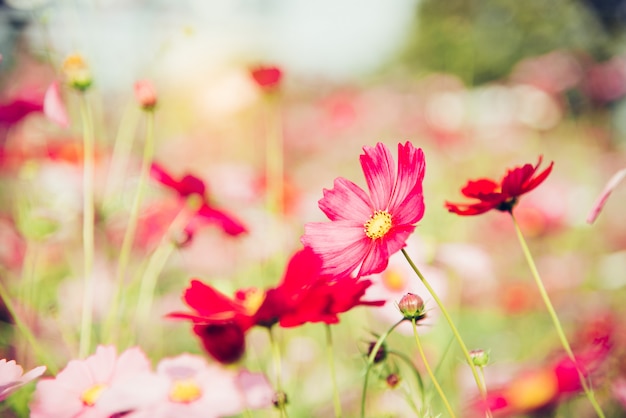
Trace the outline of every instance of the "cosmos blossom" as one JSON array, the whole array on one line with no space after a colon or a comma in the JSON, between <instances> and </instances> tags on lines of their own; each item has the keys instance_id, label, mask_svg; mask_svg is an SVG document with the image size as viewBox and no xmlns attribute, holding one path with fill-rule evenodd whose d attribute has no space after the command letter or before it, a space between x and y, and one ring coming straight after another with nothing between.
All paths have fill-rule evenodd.
<instances>
[{"instance_id":1,"label":"cosmos blossom","mask_svg":"<svg viewBox=\"0 0 626 418\"><path fill-rule=\"evenodd\" d=\"M481 214L493 209L510 213L518 201L520 196L531 191L541 184L549 175L553 166L552 162L543 172L537 173L542 160L540 155L538 162L534 167L530 164L526 164L520 167L509 169L502 179L498 182L491 179L483 178L476 180L471 180L460 190L464 196L478 200L473 203L454 203L446 202L445 205L448 211L459 215L468 216Z\"/></svg>"},{"instance_id":2,"label":"cosmos blossom","mask_svg":"<svg viewBox=\"0 0 626 418\"><path fill-rule=\"evenodd\" d=\"M129 418L168 418L187 417L216 418L238 414L247 408L254 409L265 408L271 406L273 390L263 374L227 369L219 365L207 363L205 359L196 355L182 354L175 357L162 359L157 366L156 372L148 380L143 377L129 380L126 385L120 386L116 397L123 397L137 390L133 388L141 384L150 387L151 399L149 404L141 406L125 416Z\"/></svg>"},{"instance_id":3,"label":"cosmos blossom","mask_svg":"<svg viewBox=\"0 0 626 418\"><path fill-rule=\"evenodd\" d=\"M38 382L31 405L31 418L54 418L99 417L110 416L119 411L111 410L99 402L100 398L111 387L136 375L150 372L150 362L142 351L138 348L131 348L118 355L114 346L98 346L96 353L83 360L71 360L66 367L53 378L43 379Z\"/></svg>"},{"instance_id":4,"label":"cosmos blossom","mask_svg":"<svg viewBox=\"0 0 626 418\"><path fill-rule=\"evenodd\" d=\"M201 340L206 351L217 360L223 363L231 363L236 361L242 356L245 349L245 334L253 326L271 327L276 324L285 327L293 327L309 322L323 322L330 324L340 322L337 315L360 305L382 305L384 301L366 301L362 299L371 282L367 280L358 281L353 279L337 280L330 276L321 275L322 260L307 247L293 255L287 267L282 282L275 287L266 289L250 288L237 290L232 298L221 293L209 285L194 279L182 298L194 312L173 312L167 317L190 320L193 324L193 331Z\"/></svg>"},{"instance_id":5,"label":"cosmos blossom","mask_svg":"<svg viewBox=\"0 0 626 418\"><path fill-rule=\"evenodd\" d=\"M398 144L398 158L397 175L395 171L395 163L390 151L384 144L379 143L374 147L366 146L360 160L370 195L354 183L344 178L337 178L331 190L324 189L324 196L319 202L319 207L332 222L313 222L305 225L305 233L301 239L304 245L309 247L323 259L323 272L338 276L347 276L358 268L357 277L382 272L386 267L390 256L404 247L407 239L414 230L416 224L423 216L425 207L423 202L422 185L425 169L425 158L421 149L417 149L409 142Z\"/></svg>"},{"instance_id":6,"label":"cosmos blossom","mask_svg":"<svg viewBox=\"0 0 626 418\"><path fill-rule=\"evenodd\" d=\"M23 368L13 360L7 361L5 358L0 361L0 402L4 400L23 385L38 378L45 372L46 368L45 366L40 366L35 368L24 374Z\"/></svg>"},{"instance_id":7,"label":"cosmos blossom","mask_svg":"<svg viewBox=\"0 0 626 418\"><path fill-rule=\"evenodd\" d=\"M504 385L498 388L491 389L484 401L478 401L474 406L481 417L487 407L496 416L516 416L520 414L525 414L555 405L562 399L583 391L577 367L587 379L600 367L607 358L608 350L606 346L596 345L576 355L577 366L569 356L565 355L544 366L523 372Z\"/></svg>"},{"instance_id":8,"label":"cosmos blossom","mask_svg":"<svg viewBox=\"0 0 626 418\"><path fill-rule=\"evenodd\" d=\"M203 180L190 174L186 174L179 179L175 178L160 165L154 162L151 167L151 177L158 182L176 192L180 198L186 201L190 198L197 198L197 204L195 204L194 213L190 221L185 228L184 232L186 235L184 242L191 240L196 231L204 226L213 225L220 227L225 233L232 236L236 236L247 232L247 228L238 219L226 212L213 206L209 201L207 194L207 188Z\"/></svg>"}]
</instances>

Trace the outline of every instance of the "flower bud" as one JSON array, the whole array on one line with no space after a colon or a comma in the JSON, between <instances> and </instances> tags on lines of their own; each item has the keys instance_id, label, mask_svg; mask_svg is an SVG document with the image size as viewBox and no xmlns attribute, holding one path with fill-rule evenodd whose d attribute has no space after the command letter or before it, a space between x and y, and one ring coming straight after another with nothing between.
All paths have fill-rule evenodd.
<instances>
[{"instance_id":1,"label":"flower bud","mask_svg":"<svg viewBox=\"0 0 626 418\"><path fill-rule=\"evenodd\" d=\"M85 91L92 85L92 76L88 66L81 54L70 54L65 60L63 64L63 70L67 83L72 87L80 91Z\"/></svg>"},{"instance_id":2,"label":"flower bud","mask_svg":"<svg viewBox=\"0 0 626 418\"><path fill-rule=\"evenodd\" d=\"M266 91L270 91L278 87L281 81L282 77L282 72L279 67L273 66L258 66L250 70L250 74L253 79L258 86L262 89Z\"/></svg>"},{"instance_id":3,"label":"flower bud","mask_svg":"<svg viewBox=\"0 0 626 418\"><path fill-rule=\"evenodd\" d=\"M481 349L478 349L474 350L468 351L473 364L478 367L484 367L488 364L489 360L489 353Z\"/></svg>"},{"instance_id":4,"label":"flower bud","mask_svg":"<svg viewBox=\"0 0 626 418\"><path fill-rule=\"evenodd\" d=\"M144 110L153 110L157 103L157 96L156 91L152 83L148 80L138 80L134 85L134 91L137 102L139 103Z\"/></svg>"},{"instance_id":5,"label":"flower bud","mask_svg":"<svg viewBox=\"0 0 626 418\"><path fill-rule=\"evenodd\" d=\"M380 363L381 362L385 360L387 356L387 352L385 344L382 344L378 349L374 357L374 364ZM370 342L369 345L367 353L367 357L369 358L376 345L376 342Z\"/></svg>"},{"instance_id":6,"label":"flower bud","mask_svg":"<svg viewBox=\"0 0 626 418\"><path fill-rule=\"evenodd\" d=\"M398 307L405 319L422 319L425 315L424 306L424 302L421 297L412 293L408 293L404 295L398 304Z\"/></svg>"},{"instance_id":7,"label":"flower bud","mask_svg":"<svg viewBox=\"0 0 626 418\"><path fill-rule=\"evenodd\" d=\"M279 391L274 394L272 401L273 405L278 409L282 409L288 404L288 400L287 395L284 391Z\"/></svg>"},{"instance_id":8,"label":"flower bud","mask_svg":"<svg viewBox=\"0 0 626 418\"><path fill-rule=\"evenodd\" d=\"M400 383L400 378L397 374L393 373L390 373L386 378L386 382L389 387L393 389L394 388Z\"/></svg>"}]
</instances>

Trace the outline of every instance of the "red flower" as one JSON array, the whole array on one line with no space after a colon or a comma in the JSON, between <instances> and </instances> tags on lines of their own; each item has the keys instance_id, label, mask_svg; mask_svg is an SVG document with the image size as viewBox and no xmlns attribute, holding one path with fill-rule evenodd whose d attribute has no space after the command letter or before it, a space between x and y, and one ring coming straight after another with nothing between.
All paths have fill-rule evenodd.
<instances>
[{"instance_id":1,"label":"red flower","mask_svg":"<svg viewBox=\"0 0 626 418\"><path fill-rule=\"evenodd\" d=\"M543 171L536 175L538 168L542 161L542 157L540 155L538 162L534 167L528 164L508 170L506 174L499 183L493 180L484 178L476 180L470 181L463 187L461 191L464 196L479 200L475 203L460 203L458 204L446 202L446 207L450 212L465 216L481 214L490 210L495 209L501 211L511 212L521 195L529 192L541 184L549 175L553 167L553 163Z\"/></svg>"},{"instance_id":2,"label":"red flower","mask_svg":"<svg viewBox=\"0 0 626 418\"><path fill-rule=\"evenodd\" d=\"M12 125L17 123L23 119L31 113L43 111L43 96L34 92L29 91L25 91L18 96L13 98L9 102L0 104L0 125Z\"/></svg>"},{"instance_id":3,"label":"red flower","mask_svg":"<svg viewBox=\"0 0 626 418\"><path fill-rule=\"evenodd\" d=\"M253 79L257 85L261 88L266 90L270 90L278 87L281 81L282 77L282 73L281 69L275 66L258 66L250 69L250 74Z\"/></svg>"},{"instance_id":4,"label":"red flower","mask_svg":"<svg viewBox=\"0 0 626 418\"><path fill-rule=\"evenodd\" d=\"M323 322L330 324L339 322L337 315L359 305L382 305L385 301L366 301L360 300L371 283L367 280L359 281L352 279L338 281L321 275L321 259L307 247L294 255L289 262L282 282L276 287L264 290L253 288L238 290L232 299L198 280L193 280L183 297L187 305L193 309L193 313L177 312L171 313L167 317L191 320L194 325L193 331L201 339L205 350L217 360L224 363L230 363L238 360L245 351L245 333L253 326L271 327L278 323L284 327L292 327L308 322Z\"/></svg>"},{"instance_id":5,"label":"red flower","mask_svg":"<svg viewBox=\"0 0 626 418\"><path fill-rule=\"evenodd\" d=\"M486 400L478 401L475 406L481 417L488 406L495 416L510 416L527 413L555 405L563 398L583 391L576 365L569 357L565 355L547 366L522 373L500 388L490 390ZM576 356L578 366L583 375L588 378L591 373L595 372L607 357L608 351L605 346L595 346Z\"/></svg>"},{"instance_id":6,"label":"red flower","mask_svg":"<svg viewBox=\"0 0 626 418\"><path fill-rule=\"evenodd\" d=\"M247 228L238 220L226 212L211 205L208 200L206 192L207 188L204 182L199 178L189 174L184 175L180 180L174 179L164 168L154 162L151 167L151 177L165 186L177 192L180 198L186 200L195 195L199 200L199 205L196 205L194 215L185 228L186 239L182 241L185 243L192 239L195 232L203 226L216 225L229 235L234 236L247 232Z\"/></svg>"}]
</instances>

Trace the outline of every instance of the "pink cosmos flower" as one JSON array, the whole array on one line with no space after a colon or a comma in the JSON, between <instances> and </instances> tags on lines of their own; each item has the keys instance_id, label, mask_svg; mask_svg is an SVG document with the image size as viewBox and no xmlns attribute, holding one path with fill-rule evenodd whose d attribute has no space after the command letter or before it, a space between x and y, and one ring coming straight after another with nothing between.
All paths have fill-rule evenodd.
<instances>
[{"instance_id":1,"label":"pink cosmos flower","mask_svg":"<svg viewBox=\"0 0 626 418\"><path fill-rule=\"evenodd\" d=\"M193 418L215 418L234 415L242 412L248 408L265 408L272 405L273 390L263 375L244 371L238 372L213 364L208 364L203 357L187 354L183 354L176 357L163 359L159 364L153 381L149 383L155 396L150 405L139 409L125 416L129 418L176 418L180 417ZM132 391L136 389L140 380L130 380L125 386Z\"/></svg>"},{"instance_id":2,"label":"pink cosmos flower","mask_svg":"<svg viewBox=\"0 0 626 418\"><path fill-rule=\"evenodd\" d=\"M626 169L622 169L613 175L607 183L604 188L602 192L598 197L595 203L586 220L590 225L594 222L599 215L606 203L609 197L613 191L617 186L626 176Z\"/></svg>"},{"instance_id":3,"label":"pink cosmos flower","mask_svg":"<svg viewBox=\"0 0 626 418\"><path fill-rule=\"evenodd\" d=\"M38 378L45 372L46 368L45 366L40 366L35 368L24 374L21 366L16 364L14 360L7 361L5 358L0 361L0 402L5 400L10 395L19 388L25 384Z\"/></svg>"},{"instance_id":4,"label":"pink cosmos flower","mask_svg":"<svg viewBox=\"0 0 626 418\"><path fill-rule=\"evenodd\" d=\"M48 119L60 126L65 128L69 127L70 122L66 108L62 98L58 80L49 86L45 93L43 104L43 110Z\"/></svg>"},{"instance_id":5,"label":"pink cosmos flower","mask_svg":"<svg viewBox=\"0 0 626 418\"><path fill-rule=\"evenodd\" d=\"M424 213L422 186L425 168L425 159L421 149L417 149L409 142L398 144L398 167L396 176L394 160L388 148L380 142L374 147L364 147L360 160L369 190L369 195L357 185L344 178L337 178L331 190L324 189L324 196L319 202L319 207L332 222L324 223L314 222L305 225L305 233L301 240L323 259L324 273L342 276L348 275L359 267L357 277L381 272L387 267L389 256L403 248L407 239Z\"/></svg>"},{"instance_id":6,"label":"pink cosmos flower","mask_svg":"<svg viewBox=\"0 0 626 418\"><path fill-rule=\"evenodd\" d=\"M138 348L130 348L118 356L114 346L98 346L96 353L83 360L73 360L54 378L41 380L37 385L33 400L31 404L31 418L104 418L123 411L110 409L107 405L100 405L99 399L109 388L117 383L125 381L136 375L145 373L150 371L150 363L144 353Z\"/></svg>"}]
</instances>

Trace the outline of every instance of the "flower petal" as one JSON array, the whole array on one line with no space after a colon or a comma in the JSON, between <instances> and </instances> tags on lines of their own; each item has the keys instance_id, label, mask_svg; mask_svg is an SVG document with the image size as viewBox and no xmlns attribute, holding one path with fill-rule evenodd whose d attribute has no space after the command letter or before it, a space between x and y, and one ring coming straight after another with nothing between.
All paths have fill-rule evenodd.
<instances>
[{"instance_id":1,"label":"flower petal","mask_svg":"<svg viewBox=\"0 0 626 418\"><path fill-rule=\"evenodd\" d=\"M626 178L626 169L622 169L613 175L607 183L604 188L602 192L594 204L593 207L586 220L589 224L593 223L600 213L609 197L612 192L623 179Z\"/></svg>"},{"instance_id":2,"label":"flower petal","mask_svg":"<svg viewBox=\"0 0 626 418\"><path fill-rule=\"evenodd\" d=\"M69 118L60 93L59 82L53 82L48 88L45 93L43 104L43 110L46 117L63 128L67 128L69 125Z\"/></svg>"},{"instance_id":3,"label":"flower petal","mask_svg":"<svg viewBox=\"0 0 626 418\"><path fill-rule=\"evenodd\" d=\"M395 164L392 156L388 148L383 143L378 143L374 148L366 146L363 149L365 153L360 156L360 160L363 172L365 176L373 205L373 210L387 210L391 199L395 181Z\"/></svg>"},{"instance_id":4,"label":"flower petal","mask_svg":"<svg viewBox=\"0 0 626 418\"><path fill-rule=\"evenodd\" d=\"M410 142L406 142L404 146L398 143L398 175L391 199L389 203L389 211L392 215L394 219L394 223L401 224L413 224L419 221L423 217L424 211L424 206L422 190L422 186L425 170L425 158L422 150L414 148Z\"/></svg>"},{"instance_id":5,"label":"flower petal","mask_svg":"<svg viewBox=\"0 0 626 418\"><path fill-rule=\"evenodd\" d=\"M305 233L301 240L304 245L309 247L322 258L323 264L322 274L330 274L338 276L343 276L351 274L361 262L369 250L369 246L371 239L366 236L364 232L363 225L352 221L335 221L331 223L307 223L305 226Z\"/></svg>"},{"instance_id":6,"label":"flower petal","mask_svg":"<svg viewBox=\"0 0 626 418\"><path fill-rule=\"evenodd\" d=\"M362 221L362 226L369 218L373 212L370 200L366 193L358 186L349 180L342 178L337 178L334 182L334 186L332 190L324 189L324 196L319 202L319 207L327 216L331 221L348 220L357 220Z\"/></svg>"}]
</instances>

